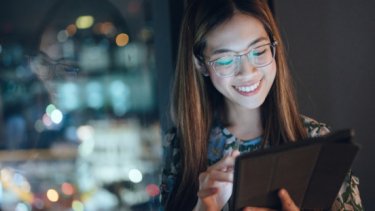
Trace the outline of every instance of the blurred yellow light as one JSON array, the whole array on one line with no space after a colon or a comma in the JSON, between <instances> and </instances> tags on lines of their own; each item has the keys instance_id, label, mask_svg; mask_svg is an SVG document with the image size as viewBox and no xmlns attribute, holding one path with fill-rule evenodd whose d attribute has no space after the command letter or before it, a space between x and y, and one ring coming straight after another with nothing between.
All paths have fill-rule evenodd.
<instances>
[{"instance_id":1,"label":"blurred yellow light","mask_svg":"<svg viewBox=\"0 0 375 211\"><path fill-rule=\"evenodd\" d=\"M52 202L57 202L59 198L59 195L57 191L53 189L49 189L47 192L47 198Z\"/></svg>"},{"instance_id":2,"label":"blurred yellow light","mask_svg":"<svg viewBox=\"0 0 375 211\"><path fill-rule=\"evenodd\" d=\"M12 171L10 169L6 168L2 169L0 172L0 176L1 176L0 178L2 182L7 182L11 180Z\"/></svg>"},{"instance_id":3,"label":"blurred yellow light","mask_svg":"<svg viewBox=\"0 0 375 211\"><path fill-rule=\"evenodd\" d=\"M116 44L120 47L127 45L129 41L129 37L128 35L124 33L121 33L117 35L116 38Z\"/></svg>"},{"instance_id":4,"label":"blurred yellow light","mask_svg":"<svg viewBox=\"0 0 375 211\"><path fill-rule=\"evenodd\" d=\"M76 33L77 29L77 27L73 24L71 24L66 27L66 31L67 31L69 36L72 36Z\"/></svg>"},{"instance_id":5,"label":"blurred yellow light","mask_svg":"<svg viewBox=\"0 0 375 211\"><path fill-rule=\"evenodd\" d=\"M81 16L79 17L78 17L76 21L76 25L78 29L85 29L89 28L93 25L94 21L94 18L91 16Z\"/></svg>"}]
</instances>

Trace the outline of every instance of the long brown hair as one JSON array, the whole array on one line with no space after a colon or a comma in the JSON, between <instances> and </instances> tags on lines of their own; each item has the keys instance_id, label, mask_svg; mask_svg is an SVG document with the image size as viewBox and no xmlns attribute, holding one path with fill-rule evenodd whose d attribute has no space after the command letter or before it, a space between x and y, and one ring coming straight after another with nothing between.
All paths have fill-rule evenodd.
<instances>
[{"instance_id":1,"label":"long brown hair","mask_svg":"<svg viewBox=\"0 0 375 211\"><path fill-rule=\"evenodd\" d=\"M203 53L206 43L205 36L213 29L231 18L237 12L250 15L261 21L270 39L277 41L276 54L277 71L276 78L266 99L261 108L264 133L264 139L271 145L277 145L290 140L296 140L306 137L306 133L303 127L299 113L285 57L284 48L278 28L266 2L262 0L193 0L188 7L183 20L180 37L178 57L173 92L171 114L175 124L181 152L181 168L173 192L167 201L165 210L191 210L197 201L197 193L199 186L199 173L205 171L207 167L207 144L213 119L225 112L223 97L213 86L209 78L202 75L196 68L194 64L194 56L203 63Z\"/></svg>"}]
</instances>

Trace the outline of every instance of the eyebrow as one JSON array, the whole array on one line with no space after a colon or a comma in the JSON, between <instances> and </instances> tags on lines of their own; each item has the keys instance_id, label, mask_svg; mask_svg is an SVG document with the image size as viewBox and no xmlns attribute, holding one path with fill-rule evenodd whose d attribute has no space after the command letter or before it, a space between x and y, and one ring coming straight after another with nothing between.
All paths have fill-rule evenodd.
<instances>
[{"instance_id":1,"label":"eyebrow","mask_svg":"<svg viewBox=\"0 0 375 211\"><path fill-rule=\"evenodd\" d=\"M247 46L245 51L249 49L252 46L262 41L266 41L269 40L265 37L260 37L258 38L253 41ZM239 53L239 52L228 49L222 48L224 49L218 49L213 51L211 56L216 55L214 54L219 54L229 52L234 52ZM242 52L241 50L240 52Z\"/></svg>"}]
</instances>

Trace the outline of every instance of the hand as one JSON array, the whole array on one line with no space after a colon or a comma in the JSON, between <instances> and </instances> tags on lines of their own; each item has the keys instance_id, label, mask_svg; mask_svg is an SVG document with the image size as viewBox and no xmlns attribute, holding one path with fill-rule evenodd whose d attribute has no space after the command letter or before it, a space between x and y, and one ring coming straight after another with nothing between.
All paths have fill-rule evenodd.
<instances>
[{"instance_id":1,"label":"hand","mask_svg":"<svg viewBox=\"0 0 375 211\"><path fill-rule=\"evenodd\" d=\"M278 193L279 196L282 204L282 211L298 211L301 210L297 207L287 191L285 189L281 189ZM243 210L246 211L271 211L274 209L265 208L251 207L247 207Z\"/></svg>"},{"instance_id":2,"label":"hand","mask_svg":"<svg viewBox=\"0 0 375 211\"><path fill-rule=\"evenodd\" d=\"M199 175L199 190L197 194L198 196L198 202L196 206L195 205L195 210L199 210L216 211L221 210L228 201L232 193L233 183L233 175L234 169L235 159L240 153L237 149L230 154L231 155L226 156L219 161L215 164L211 166L204 172Z\"/></svg>"}]
</instances>

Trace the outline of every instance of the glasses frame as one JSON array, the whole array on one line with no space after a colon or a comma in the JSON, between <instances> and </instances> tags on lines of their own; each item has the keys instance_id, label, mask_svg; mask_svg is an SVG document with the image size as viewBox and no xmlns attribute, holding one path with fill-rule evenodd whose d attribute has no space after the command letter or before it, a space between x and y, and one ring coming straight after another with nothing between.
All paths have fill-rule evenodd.
<instances>
[{"instance_id":1,"label":"glasses frame","mask_svg":"<svg viewBox=\"0 0 375 211\"><path fill-rule=\"evenodd\" d=\"M232 56L237 60L240 66L242 63L241 57L245 55L247 56L249 62L256 68L264 67L270 65L273 61L275 57L276 53L276 47L278 43L277 41L272 41L272 42L255 47L250 49L244 53L240 54L236 54ZM255 49L268 45L271 47L272 55L272 60L266 64L262 65L257 65L253 63L251 59L249 59L248 55L250 55ZM214 62L225 57L226 56L222 57L209 61L206 62L214 71L217 76L225 78L234 76L238 74L241 68L236 68L231 74L225 75L220 74L215 68L214 66Z\"/></svg>"}]
</instances>

